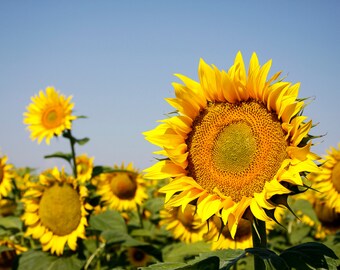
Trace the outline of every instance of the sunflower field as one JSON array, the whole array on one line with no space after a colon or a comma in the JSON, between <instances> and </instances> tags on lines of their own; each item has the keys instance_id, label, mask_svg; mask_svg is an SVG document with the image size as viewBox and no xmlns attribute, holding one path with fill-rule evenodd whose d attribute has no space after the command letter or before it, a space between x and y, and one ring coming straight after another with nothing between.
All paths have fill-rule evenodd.
<instances>
[{"instance_id":1,"label":"sunflower field","mask_svg":"<svg viewBox=\"0 0 340 270\"><path fill-rule=\"evenodd\" d=\"M73 121L86 121L86 116L74 115L72 96L66 96L51 86L33 96L23 115L23 123L27 128L33 142L51 144L57 136L69 142L70 152L57 152L46 155L46 159L61 159L66 165L60 169L56 166L43 171L31 168L29 163L25 168L16 167L5 154L0 154L0 269L36 270L77 269L187 269L307 269L340 269L340 144L326 151L322 158L313 152L313 141L322 136L312 135L314 123L303 114L309 99L298 97L299 85L286 81L279 72L268 78L271 60L261 66L255 52L251 57L247 70L240 51L229 70L221 70L200 60L197 81L182 75L176 75L182 83L173 83L175 98L166 98L167 103L175 109L153 129L142 133L146 140L158 147L155 164L142 170L135 168L132 161L115 164L96 164L90 153L81 153L81 146L91 141L88 137L76 138L73 134Z\"/></svg>"}]
</instances>

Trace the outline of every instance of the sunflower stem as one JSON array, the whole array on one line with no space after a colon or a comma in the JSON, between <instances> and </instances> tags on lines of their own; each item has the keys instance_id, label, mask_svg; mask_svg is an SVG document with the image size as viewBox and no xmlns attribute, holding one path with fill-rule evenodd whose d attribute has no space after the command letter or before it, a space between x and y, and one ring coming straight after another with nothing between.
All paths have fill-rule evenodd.
<instances>
[{"instance_id":1,"label":"sunflower stem","mask_svg":"<svg viewBox=\"0 0 340 270\"><path fill-rule=\"evenodd\" d=\"M76 160L75 148L74 146L76 142L75 138L72 136L71 131L72 130L67 130L66 132L67 136L65 137L69 138L71 147L72 161L72 167L73 173L75 178L77 178L77 175Z\"/></svg>"},{"instance_id":2,"label":"sunflower stem","mask_svg":"<svg viewBox=\"0 0 340 270\"><path fill-rule=\"evenodd\" d=\"M139 216L139 220L141 228L142 230L144 228L143 221L143 219L141 209L139 205L137 204L136 203L138 215Z\"/></svg>"},{"instance_id":3,"label":"sunflower stem","mask_svg":"<svg viewBox=\"0 0 340 270\"><path fill-rule=\"evenodd\" d=\"M256 248L262 248L266 249L267 247L267 243L266 226L265 222L254 217L252 227L252 233L253 247ZM260 257L256 256L254 256L254 266L255 270L264 270L266 269L265 265L263 261Z\"/></svg>"}]
</instances>

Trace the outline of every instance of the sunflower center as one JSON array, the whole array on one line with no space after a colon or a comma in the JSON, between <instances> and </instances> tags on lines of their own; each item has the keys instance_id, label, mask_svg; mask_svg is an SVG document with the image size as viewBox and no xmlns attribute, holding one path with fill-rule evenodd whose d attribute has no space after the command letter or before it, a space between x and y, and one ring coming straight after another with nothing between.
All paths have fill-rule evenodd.
<instances>
[{"instance_id":1,"label":"sunflower center","mask_svg":"<svg viewBox=\"0 0 340 270\"><path fill-rule=\"evenodd\" d=\"M334 167L332 173L331 179L334 186L337 191L340 192L340 161L338 161Z\"/></svg>"},{"instance_id":2,"label":"sunflower center","mask_svg":"<svg viewBox=\"0 0 340 270\"><path fill-rule=\"evenodd\" d=\"M45 226L55 234L61 236L68 235L77 228L80 222L81 216L81 206L79 194L68 184L62 183L64 184L55 184L51 187L45 190L43 195L40 201L39 210L39 214L42 224Z\"/></svg>"},{"instance_id":3,"label":"sunflower center","mask_svg":"<svg viewBox=\"0 0 340 270\"><path fill-rule=\"evenodd\" d=\"M48 108L43 112L42 117L42 124L47 128L54 128L60 126L62 122L63 118L63 111L61 107L59 106L54 106L50 108Z\"/></svg>"},{"instance_id":4,"label":"sunflower center","mask_svg":"<svg viewBox=\"0 0 340 270\"><path fill-rule=\"evenodd\" d=\"M136 177L132 174L127 172L124 172L120 173L114 173L112 178L111 181L111 187L113 192L118 198L126 200L132 199L136 196L135 195L137 188Z\"/></svg>"},{"instance_id":5,"label":"sunflower center","mask_svg":"<svg viewBox=\"0 0 340 270\"><path fill-rule=\"evenodd\" d=\"M133 256L134 260L138 262L143 261L145 258L146 257L144 252L138 249L136 249L135 251L134 249Z\"/></svg>"},{"instance_id":6,"label":"sunflower center","mask_svg":"<svg viewBox=\"0 0 340 270\"><path fill-rule=\"evenodd\" d=\"M223 128L217 136L212 151L212 157L213 161L217 168L221 170L233 172L237 173L238 172L247 169L249 165L254 158L256 151L256 141L252 133L251 127L247 123L243 122L236 122Z\"/></svg>"},{"instance_id":7,"label":"sunflower center","mask_svg":"<svg viewBox=\"0 0 340 270\"><path fill-rule=\"evenodd\" d=\"M192 130L189 134L187 141L189 155L188 158L188 174L196 180L202 187L211 192L216 188L225 196L230 196L233 200L237 202L241 200L243 196L252 197L255 192L259 193L262 191L266 181L272 180L280 167L284 159L288 157L286 150L288 143L285 138L285 134L277 117L274 113L268 111L263 104L255 101L248 101L237 104L223 103L210 103L199 115L194 121L192 126Z\"/></svg>"}]
</instances>

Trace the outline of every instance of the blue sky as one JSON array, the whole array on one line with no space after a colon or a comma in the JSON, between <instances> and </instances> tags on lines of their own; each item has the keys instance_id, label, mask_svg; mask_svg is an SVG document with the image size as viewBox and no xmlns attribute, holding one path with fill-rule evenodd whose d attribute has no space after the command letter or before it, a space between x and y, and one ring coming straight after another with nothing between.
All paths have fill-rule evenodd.
<instances>
[{"instance_id":1,"label":"blue sky","mask_svg":"<svg viewBox=\"0 0 340 270\"><path fill-rule=\"evenodd\" d=\"M305 110L305 114L319 124L312 131L313 135L327 134L324 138L315 141L314 152L323 155L326 149L340 143L340 90L338 81L340 68L340 1L178 1L30 1L23 1L0 1L0 151L9 157L9 162L19 167L26 166L42 169L56 165L61 166L64 162L55 160L44 160L43 156L58 151L69 152L69 144L63 139L53 139L49 147L44 143L39 145L29 139L29 133L22 122L22 115L32 96L51 84L66 95L73 95L76 115L86 115L90 118L74 121L73 132L76 137L90 137L91 141L87 145L76 148L77 154L87 153L95 158L95 165L109 165L133 162L138 169L143 169L155 163L153 152L157 149L145 140L141 133L156 127L156 121L174 109L163 100L174 96L171 83L177 80L173 73L180 73L197 80L197 68L200 57L221 69L228 69L240 49L247 64L254 50L262 64L273 59L272 74L281 69L289 82L301 82L299 97L314 97L313 101Z\"/></svg>"}]
</instances>

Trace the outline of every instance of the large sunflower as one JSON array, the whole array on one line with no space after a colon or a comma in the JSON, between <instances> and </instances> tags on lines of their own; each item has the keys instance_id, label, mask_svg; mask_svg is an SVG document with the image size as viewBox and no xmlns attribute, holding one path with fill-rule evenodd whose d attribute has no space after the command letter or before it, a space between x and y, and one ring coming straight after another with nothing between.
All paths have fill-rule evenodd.
<instances>
[{"instance_id":1,"label":"large sunflower","mask_svg":"<svg viewBox=\"0 0 340 270\"><path fill-rule=\"evenodd\" d=\"M97 188L97 192L101 197L101 201L105 207L106 207L120 211L128 211L137 209L137 205L141 205L146 198L148 197L146 191L144 180L142 175L135 169L133 167L132 162L125 167L123 163L120 167L115 164L114 168L117 172L103 173L98 177L96 177L95 181Z\"/></svg>"},{"instance_id":2,"label":"large sunflower","mask_svg":"<svg viewBox=\"0 0 340 270\"><path fill-rule=\"evenodd\" d=\"M2 156L4 157L0 157L0 199L4 197L7 197L9 193L12 189L12 181L13 173L12 168L14 167L10 164L6 164L7 160L7 156Z\"/></svg>"},{"instance_id":3,"label":"large sunflower","mask_svg":"<svg viewBox=\"0 0 340 270\"><path fill-rule=\"evenodd\" d=\"M72 121L76 119L76 116L71 115L74 105L71 101L72 96L66 97L58 92L52 87L46 87L46 94L41 90L38 95L31 98L32 102L27 108L27 112L23 113L24 117L23 123L28 125L28 128L31 132L31 139L33 140L37 139L39 144L45 138L47 144L50 144L50 140L54 135L58 136L61 135L64 130L71 129Z\"/></svg>"},{"instance_id":4,"label":"large sunflower","mask_svg":"<svg viewBox=\"0 0 340 270\"><path fill-rule=\"evenodd\" d=\"M328 155L324 157L323 163L321 167L322 170L319 172L310 174L308 177L313 183L313 188L319 191L316 195L320 200L325 201L329 208L340 214L340 142L337 148L332 147L327 151Z\"/></svg>"},{"instance_id":5,"label":"large sunflower","mask_svg":"<svg viewBox=\"0 0 340 270\"><path fill-rule=\"evenodd\" d=\"M165 99L178 110L178 115L162 120L160 125L153 130L144 133L148 141L162 148L158 153L166 157L151 167L145 170L147 178L161 179L170 177L174 180L159 190L166 194L166 205L184 207L189 203L196 203L197 213L204 221L215 215L221 216L224 224L228 225L231 236L235 236L239 222L247 209L259 220L268 221L277 204L286 202L287 195L291 194L294 187L304 185L301 175L305 172L318 171L317 165L312 161L318 157L310 152L311 142L308 134L312 126L312 121L305 122L307 117L301 115L305 103L301 100L297 99L299 84L292 84L278 79L280 71L267 80L271 64L271 60L261 67L255 53L252 55L247 75L241 53L237 53L234 64L227 72L208 65L201 59L199 66L199 83L182 75L177 75L185 84L173 83L176 97Z\"/></svg>"},{"instance_id":6,"label":"large sunflower","mask_svg":"<svg viewBox=\"0 0 340 270\"><path fill-rule=\"evenodd\" d=\"M88 192L85 186L79 186L76 180L71 176L66 175L63 170L61 172L56 168L42 173L39 177L39 182L32 186L25 192L23 200L25 207L25 212L22 217L27 227L26 235L32 235L33 238L40 240L42 247L44 251L50 250L52 254L62 255L66 241L70 249L76 250L77 244L77 238L85 238L85 226L87 226L87 213L86 209L91 209L91 206L84 201L88 197Z\"/></svg>"},{"instance_id":7,"label":"large sunflower","mask_svg":"<svg viewBox=\"0 0 340 270\"><path fill-rule=\"evenodd\" d=\"M195 207L192 205L187 205L184 209L180 206L181 207L172 207L168 209L164 209L160 211L160 219L161 217L160 225L164 225L167 230L171 231L175 239L178 239L186 243L193 243L199 241L201 241L205 238L203 237L208 231L208 227L207 223L202 221L195 213Z\"/></svg>"}]
</instances>

